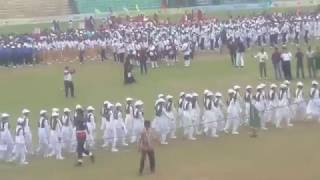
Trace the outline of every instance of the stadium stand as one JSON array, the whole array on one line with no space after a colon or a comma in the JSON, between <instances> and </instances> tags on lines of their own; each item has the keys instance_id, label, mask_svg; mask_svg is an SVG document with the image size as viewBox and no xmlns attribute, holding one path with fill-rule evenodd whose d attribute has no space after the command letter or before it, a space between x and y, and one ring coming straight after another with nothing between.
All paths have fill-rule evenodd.
<instances>
[{"instance_id":1,"label":"stadium stand","mask_svg":"<svg viewBox=\"0 0 320 180\"><path fill-rule=\"evenodd\" d=\"M63 15L72 14L72 9L69 3L69 0L0 0L0 17L1 19L16 18L29 18L33 17L50 16L56 16Z\"/></svg>"},{"instance_id":2,"label":"stadium stand","mask_svg":"<svg viewBox=\"0 0 320 180\"><path fill-rule=\"evenodd\" d=\"M109 11L110 9L113 11L128 9L129 10L136 10L136 6L139 9L147 9L160 8L161 4L161 0L74 0L76 6L79 13L93 13L98 11L103 12Z\"/></svg>"}]
</instances>

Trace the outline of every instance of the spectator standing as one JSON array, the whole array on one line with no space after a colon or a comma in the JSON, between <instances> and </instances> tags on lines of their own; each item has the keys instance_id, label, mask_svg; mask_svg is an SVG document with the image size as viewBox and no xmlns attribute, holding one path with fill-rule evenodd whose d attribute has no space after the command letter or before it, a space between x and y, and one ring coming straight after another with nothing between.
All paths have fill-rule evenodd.
<instances>
[{"instance_id":1,"label":"spectator standing","mask_svg":"<svg viewBox=\"0 0 320 180\"><path fill-rule=\"evenodd\" d=\"M306 53L307 60L307 64L308 70L309 78L316 78L316 74L315 59L315 53L312 49L311 46L309 46Z\"/></svg>"},{"instance_id":2,"label":"spectator standing","mask_svg":"<svg viewBox=\"0 0 320 180\"><path fill-rule=\"evenodd\" d=\"M259 65L260 79L264 79L262 78L266 79L267 78L266 63L267 59L268 61L268 55L264 49L265 48L261 48L261 50L257 55L253 56L259 60Z\"/></svg>"},{"instance_id":3,"label":"spectator standing","mask_svg":"<svg viewBox=\"0 0 320 180\"><path fill-rule=\"evenodd\" d=\"M281 55L282 61L283 62L282 67L284 74L285 79L290 81L291 79L292 81L291 66L292 55L291 52L285 47L284 46L283 51Z\"/></svg>"},{"instance_id":4,"label":"spectator standing","mask_svg":"<svg viewBox=\"0 0 320 180\"><path fill-rule=\"evenodd\" d=\"M304 55L300 48L298 48L295 56L297 60L297 64L296 75L297 78L300 78L300 72L301 74L303 79L305 78L304 74L304 70L303 61Z\"/></svg>"},{"instance_id":5,"label":"spectator standing","mask_svg":"<svg viewBox=\"0 0 320 180\"><path fill-rule=\"evenodd\" d=\"M280 80L283 79L282 63L281 54L279 51L280 50L276 47L275 46L274 51L272 55L272 62L274 70L276 80Z\"/></svg>"},{"instance_id":6,"label":"spectator standing","mask_svg":"<svg viewBox=\"0 0 320 180\"><path fill-rule=\"evenodd\" d=\"M65 93L65 97L68 98L69 94L69 90L72 98L73 96L74 98L74 86L72 78L72 74L76 73L75 72L75 70L70 70L68 66L66 66L64 70L64 85Z\"/></svg>"}]
</instances>

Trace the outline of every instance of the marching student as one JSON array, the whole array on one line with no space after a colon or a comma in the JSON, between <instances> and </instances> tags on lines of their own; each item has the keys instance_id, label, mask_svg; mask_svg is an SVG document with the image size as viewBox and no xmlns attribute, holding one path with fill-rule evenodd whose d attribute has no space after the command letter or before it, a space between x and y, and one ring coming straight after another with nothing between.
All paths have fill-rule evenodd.
<instances>
[{"instance_id":1,"label":"marching student","mask_svg":"<svg viewBox=\"0 0 320 180\"><path fill-rule=\"evenodd\" d=\"M217 132L217 125L218 127L217 119L217 115L215 114L215 110L213 102L213 93L211 92L207 92L207 96L205 100L204 107L203 119L204 127L204 133L207 135L209 135L209 132L211 132L210 136L215 138L218 137Z\"/></svg>"},{"instance_id":2,"label":"marching student","mask_svg":"<svg viewBox=\"0 0 320 180\"><path fill-rule=\"evenodd\" d=\"M166 98L165 111L166 118L168 119L169 123L169 130L170 138L172 139L176 139L176 112L177 114L173 101L173 96L169 95L167 95Z\"/></svg>"},{"instance_id":3,"label":"marching student","mask_svg":"<svg viewBox=\"0 0 320 180\"><path fill-rule=\"evenodd\" d=\"M19 118L17 122L17 124L15 132L15 140L14 151L14 155L10 160L10 162L14 161L18 161L20 165L27 165L28 163L26 160L26 155L27 149L26 145L25 132L25 124L24 119L20 118Z\"/></svg>"},{"instance_id":4,"label":"marching student","mask_svg":"<svg viewBox=\"0 0 320 180\"><path fill-rule=\"evenodd\" d=\"M178 112L177 116L178 122L178 127L182 127L183 125L183 109L185 102L185 94L184 92L180 92L178 103L178 109L177 114Z\"/></svg>"},{"instance_id":5,"label":"marching student","mask_svg":"<svg viewBox=\"0 0 320 180\"><path fill-rule=\"evenodd\" d=\"M2 113L1 115L0 128L0 160L4 160L6 161L10 160L12 153L11 155L14 146L14 142L10 131L11 128L10 127L9 119L10 115L6 113Z\"/></svg>"},{"instance_id":6,"label":"marching student","mask_svg":"<svg viewBox=\"0 0 320 180\"><path fill-rule=\"evenodd\" d=\"M309 93L310 99L308 103L306 111L308 116L308 119L315 119L319 121L320 123L320 113L318 109L319 107L320 101L319 96L320 98L320 94L318 86L318 82L314 80L312 81L312 85L310 89L310 95Z\"/></svg>"},{"instance_id":7,"label":"marching student","mask_svg":"<svg viewBox=\"0 0 320 180\"><path fill-rule=\"evenodd\" d=\"M248 85L246 87L245 96L244 94L245 110L245 125L249 125L250 113L250 109L251 101L253 97L252 92L252 86Z\"/></svg>"},{"instance_id":8,"label":"marching student","mask_svg":"<svg viewBox=\"0 0 320 180\"><path fill-rule=\"evenodd\" d=\"M192 121L194 125L194 130L197 135L200 135L201 133L201 112L198 102L198 94L196 93L192 93L192 98L191 102L192 106Z\"/></svg>"},{"instance_id":9,"label":"marching student","mask_svg":"<svg viewBox=\"0 0 320 180\"><path fill-rule=\"evenodd\" d=\"M188 94L186 94L185 97L186 98L185 101L186 101L183 106L183 116L182 125L185 138L186 137L190 140L196 140L196 138L194 136L194 125L192 117L192 95Z\"/></svg>"},{"instance_id":10,"label":"marching student","mask_svg":"<svg viewBox=\"0 0 320 180\"><path fill-rule=\"evenodd\" d=\"M240 91L241 87L239 85L235 85L233 88L234 92L235 90L235 94L234 96L237 101L236 102L237 107L239 110L240 124L242 124L245 119L244 120L242 116L241 118L241 115L243 111L243 106L244 108L243 103L244 105L243 101L244 102L242 97L240 93Z\"/></svg>"},{"instance_id":11,"label":"marching student","mask_svg":"<svg viewBox=\"0 0 320 180\"><path fill-rule=\"evenodd\" d=\"M294 114L294 116L293 117L297 120L304 120L306 116L306 102L304 98L303 85L303 83L301 82L297 82L297 85L295 93L295 98L293 102L293 106L292 110Z\"/></svg>"},{"instance_id":12,"label":"marching student","mask_svg":"<svg viewBox=\"0 0 320 180\"><path fill-rule=\"evenodd\" d=\"M133 99L129 97L127 98L126 98L125 115L125 124L127 132L128 137L132 137L133 135L133 122L134 110Z\"/></svg>"},{"instance_id":13,"label":"marching student","mask_svg":"<svg viewBox=\"0 0 320 180\"><path fill-rule=\"evenodd\" d=\"M184 56L184 65L185 67L189 67L190 65L190 53L191 55L190 42L189 44L188 39L185 39L182 45L182 49Z\"/></svg>"},{"instance_id":14,"label":"marching student","mask_svg":"<svg viewBox=\"0 0 320 180\"><path fill-rule=\"evenodd\" d=\"M61 121L62 125L61 134L62 138L62 142L63 148L69 152L72 152L72 145L73 127L73 122L70 112L71 114L71 110L68 108L64 108L64 115L63 113Z\"/></svg>"},{"instance_id":15,"label":"marching student","mask_svg":"<svg viewBox=\"0 0 320 180\"><path fill-rule=\"evenodd\" d=\"M276 128L281 128L281 125L282 121L285 121L287 126L289 127L293 126L290 122L290 114L288 98L287 93L287 86L285 84L281 84L280 86L279 99L279 103L278 110L277 114L278 114L276 125Z\"/></svg>"},{"instance_id":16,"label":"marching student","mask_svg":"<svg viewBox=\"0 0 320 180\"><path fill-rule=\"evenodd\" d=\"M144 117L143 104L144 104L141 100L137 100L135 103L135 106L133 120L133 134L131 138L131 143L135 143L138 139L140 133L142 132L144 124Z\"/></svg>"},{"instance_id":17,"label":"marching student","mask_svg":"<svg viewBox=\"0 0 320 180\"><path fill-rule=\"evenodd\" d=\"M164 103L165 105L165 100L161 98L160 98L156 100L155 105L155 117L152 123L152 127L160 134L160 143L163 145L169 144L168 143L166 140L168 134L170 129L169 128L169 122L165 115L164 108L165 110Z\"/></svg>"},{"instance_id":18,"label":"marching student","mask_svg":"<svg viewBox=\"0 0 320 180\"><path fill-rule=\"evenodd\" d=\"M57 160L61 160L65 159L62 157L62 149L61 134L61 130L62 126L61 122L59 118L59 114L57 112L53 112L51 117L50 124L50 140L49 140L51 148L51 153L48 155L51 156L55 155L55 156Z\"/></svg>"},{"instance_id":19,"label":"marching student","mask_svg":"<svg viewBox=\"0 0 320 180\"><path fill-rule=\"evenodd\" d=\"M32 135L31 130L29 124L29 115L30 111L27 109L23 109L22 112L22 116L18 118L17 122L20 121L24 131L25 144L27 149L27 151L29 154L33 154L33 148L32 139Z\"/></svg>"},{"instance_id":20,"label":"marching student","mask_svg":"<svg viewBox=\"0 0 320 180\"><path fill-rule=\"evenodd\" d=\"M91 149L94 148L95 142L96 127L94 111L95 110L92 106L88 106L87 109L87 113L86 117L87 123L88 132L89 132L87 136L87 144Z\"/></svg>"},{"instance_id":21,"label":"marching student","mask_svg":"<svg viewBox=\"0 0 320 180\"><path fill-rule=\"evenodd\" d=\"M227 134L230 132L228 131L231 127L232 133L233 135L237 135L239 134L238 130L240 123L240 111L237 100L235 96L236 92L232 89L229 89L228 92L229 98L227 102L228 107L227 112L227 119L224 130L224 132Z\"/></svg>"},{"instance_id":22,"label":"marching student","mask_svg":"<svg viewBox=\"0 0 320 180\"><path fill-rule=\"evenodd\" d=\"M109 103L108 104L107 109L105 109L102 119L101 126L100 130L101 129L103 132L103 140L104 142L102 146L104 148L108 148L109 146L110 143L111 145L111 151L114 152L118 152L118 150L116 147L117 138L116 133L116 129L115 122L113 119L113 104Z\"/></svg>"},{"instance_id":23,"label":"marching student","mask_svg":"<svg viewBox=\"0 0 320 180\"><path fill-rule=\"evenodd\" d=\"M277 85L275 84L271 84L267 100L266 109L266 114L267 112L266 118L266 122L268 122L272 121L273 124L276 125L277 114L278 110L278 98Z\"/></svg>"},{"instance_id":24,"label":"marching student","mask_svg":"<svg viewBox=\"0 0 320 180\"><path fill-rule=\"evenodd\" d=\"M226 123L224 115L224 112L228 111L226 110L226 106L223 102L222 98L222 94L220 92L216 92L215 95L214 103L215 109L215 113L217 117L217 131L220 132L224 131L225 123Z\"/></svg>"},{"instance_id":25,"label":"marching student","mask_svg":"<svg viewBox=\"0 0 320 180\"><path fill-rule=\"evenodd\" d=\"M266 98L264 89L264 85L262 84L261 84L257 86L256 91L257 91L255 97L255 106L257 109L259 113L259 115L261 119L261 129L266 130L267 130L266 125L265 110L266 112L266 101L265 103Z\"/></svg>"},{"instance_id":26,"label":"marching student","mask_svg":"<svg viewBox=\"0 0 320 180\"><path fill-rule=\"evenodd\" d=\"M249 125L252 131L252 134L249 136L254 138L257 137L257 131L261 126L261 119L259 111L256 107L254 103L254 99L251 99L249 103L250 103L250 107L249 114L250 116L249 121Z\"/></svg>"},{"instance_id":27,"label":"marching student","mask_svg":"<svg viewBox=\"0 0 320 180\"><path fill-rule=\"evenodd\" d=\"M50 148L49 144L50 132L50 128L46 110L41 110L40 113L40 118L38 124L38 137L39 143L38 147L37 152L42 154L45 158L48 157Z\"/></svg>"},{"instance_id":28,"label":"marching student","mask_svg":"<svg viewBox=\"0 0 320 180\"><path fill-rule=\"evenodd\" d=\"M86 137L89 132L87 126L87 122L84 113L84 111L81 105L77 105L75 114L74 123L76 129L77 147L77 161L76 166L81 166L83 163L83 156L84 154L90 157L92 164L95 160L93 153L87 149L86 149L84 145L86 141Z\"/></svg>"},{"instance_id":29,"label":"marching student","mask_svg":"<svg viewBox=\"0 0 320 180\"><path fill-rule=\"evenodd\" d=\"M123 146L128 146L127 142L126 144L126 139L127 131L123 118L122 111L122 107L121 103L117 102L115 105L115 108L113 114L113 119L115 122L116 132L117 142L121 142Z\"/></svg>"}]
</instances>

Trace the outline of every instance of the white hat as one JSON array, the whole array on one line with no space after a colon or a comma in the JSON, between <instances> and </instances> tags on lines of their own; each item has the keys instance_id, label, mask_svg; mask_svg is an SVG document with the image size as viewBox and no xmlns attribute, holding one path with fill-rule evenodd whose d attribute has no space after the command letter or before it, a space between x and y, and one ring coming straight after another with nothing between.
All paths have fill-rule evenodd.
<instances>
[{"instance_id":1,"label":"white hat","mask_svg":"<svg viewBox=\"0 0 320 180\"><path fill-rule=\"evenodd\" d=\"M208 89L205 89L203 94L206 95L210 92Z\"/></svg>"},{"instance_id":2,"label":"white hat","mask_svg":"<svg viewBox=\"0 0 320 180\"><path fill-rule=\"evenodd\" d=\"M318 82L314 80L312 81L312 85L318 85Z\"/></svg>"},{"instance_id":3,"label":"white hat","mask_svg":"<svg viewBox=\"0 0 320 180\"><path fill-rule=\"evenodd\" d=\"M68 108L64 108L64 110L62 111L66 112L70 112L72 111Z\"/></svg>"},{"instance_id":4,"label":"white hat","mask_svg":"<svg viewBox=\"0 0 320 180\"><path fill-rule=\"evenodd\" d=\"M47 111L45 110L41 110L40 113L40 115L43 115L47 113Z\"/></svg>"},{"instance_id":5,"label":"white hat","mask_svg":"<svg viewBox=\"0 0 320 180\"><path fill-rule=\"evenodd\" d=\"M92 106L88 106L87 109L87 111L94 111L95 110Z\"/></svg>"},{"instance_id":6,"label":"white hat","mask_svg":"<svg viewBox=\"0 0 320 180\"><path fill-rule=\"evenodd\" d=\"M261 88L263 88L267 85L263 83L262 83L260 84Z\"/></svg>"},{"instance_id":7,"label":"white hat","mask_svg":"<svg viewBox=\"0 0 320 180\"><path fill-rule=\"evenodd\" d=\"M280 88L286 88L287 87L286 84L282 84L281 83Z\"/></svg>"},{"instance_id":8,"label":"white hat","mask_svg":"<svg viewBox=\"0 0 320 180\"><path fill-rule=\"evenodd\" d=\"M30 113L31 112L27 109L23 109L22 112L22 114Z\"/></svg>"},{"instance_id":9,"label":"white hat","mask_svg":"<svg viewBox=\"0 0 320 180\"><path fill-rule=\"evenodd\" d=\"M198 94L194 92L195 93L192 93L193 98L194 97L198 97L199 95Z\"/></svg>"},{"instance_id":10,"label":"white hat","mask_svg":"<svg viewBox=\"0 0 320 180\"><path fill-rule=\"evenodd\" d=\"M271 84L270 87L272 88L276 88L278 86L275 84Z\"/></svg>"},{"instance_id":11,"label":"white hat","mask_svg":"<svg viewBox=\"0 0 320 180\"><path fill-rule=\"evenodd\" d=\"M236 85L232 88L235 90L237 90L241 88L239 85Z\"/></svg>"},{"instance_id":12,"label":"white hat","mask_svg":"<svg viewBox=\"0 0 320 180\"><path fill-rule=\"evenodd\" d=\"M180 97L185 95L185 92L180 92L179 97L180 95Z\"/></svg>"},{"instance_id":13,"label":"white hat","mask_svg":"<svg viewBox=\"0 0 320 180\"><path fill-rule=\"evenodd\" d=\"M127 101L131 101L134 100L130 97L127 97L126 100Z\"/></svg>"},{"instance_id":14,"label":"white hat","mask_svg":"<svg viewBox=\"0 0 320 180\"><path fill-rule=\"evenodd\" d=\"M207 94L207 96L213 96L214 95L210 90Z\"/></svg>"},{"instance_id":15,"label":"white hat","mask_svg":"<svg viewBox=\"0 0 320 180\"><path fill-rule=\"evenodd\" d=\"M109 108L114 106L114 104L110 103L108 105Z\"/></svg>"},{"instance_id":16,"label":"white hat","mask_svg":"<svg viewBox=\"0 0 320 180\"><path fill-rule=\"evenodd\" d=\"M76 110L82 109L82 107L79 103L77 106L76 104Z\"/></svg>"},{"instance_id":17,"label":"white hat","mask_svg":"<svg viewBox=\"0 0 320 180\"><path fill-rule=\"evenodd\" d=\"M114 105L117 107L121 107L122 106L121 103L118 102Z\"/></svg>"},{"instance_id":18,"label":"white hat","mask_svg":"<svg viewBox=\"0 0 320 180\"><path fill-rule=\"evenodd\" d=\"M216 92L215 95L217 97L222 97L222 94L220 92Z\"/></svg>"},{"instance_id":19,"label":"white hat","mask_svg":"<svg viewBox=\"0 0 320 180\"><path fill-rule=\"evenodd\" d=\"M284 82L285 85L289 85L290 83L290 81L286 80Z\"/></svg>"},{"instance_id":20,"label":"white hat","mask_svg":"<svg viewBox=\"0 0 320 180\"><path fill-rule=\"evenodd\" d=\"M184 95L188 98L192 98L192 96L193 95L189 94Z\"/></svg>"},{"instance_id":21,"label":"white hat","mask_svg":"<svg viewBox=\"0 0 320 180\"><path fill-rule=\"evenodd\" d=\"M60 115L56 112L52 112L52 117L56 117Z\"/></svg>"},{"instance_id":22,"label":"white hat","mask_svg":"<svg viewBox=\"0 0 320 180\"><path fill-rule=\"evenodd\" d=\"M257 85L256 89L262 89L262 86L261 85Z\"/></svg>"},{"instance_id":23,"label":"white hat","mask_svg":"<svg viewBox=\"0 0 320 180\"><path fill-rule=\"evenodd\" d=\"M104 101L103 104L106 105L110 103L109 101Z\"/></svg>"},{"instance_id":24,"label":"white hat","mask_svg":"<svg viewBox=\"0 0 320 180\"><path fill-rule=\"evenodd\" d=\"M57 108L52 108L52 112L58 112L60 110Z\"/></svg>"},{"instance_id":25,"label":"white hat","mask_svg":"<svg viewBox=\"0 0 320 180\"><path fill-rule=\"evenodd\" d=\"M18 118L17 121L17 123L23 123L24 121L24 119L22 118Z\"/></svg>"},{"instance_id":26,"label":"white hat","mask_svg":"<svg viewBox=\"0 0 320 180\"><path fill-rule=\"evenodd\" d=\"M248 85L247 84L246 89L252 89L252 86Z\"/></svg>"},{"instance_id":27,"label":"white hat","mask_svg":"<svg viewBox=\"0 0 320 180\"><path fill-rule=\"evenodd\" d=\"M158 98L163 98L165 96L162 94L158 94Z\"/></svg>"},{"instance_id":28,"label":"white hat","mask_svg":"<svg viewBox=\"0 0 320 180\"><path fill-rule=\"evenodd\" d=\"M297 82L297 86L303 87L303 83L301 82Z\"/></svg>"},{"instance_id":29,"label":"white hat","mask_svg":"<svg viewBox=\"0 0 320 180\"><path fill-rule=\"evenodd\" d=\"M167 94L166 99L172 99L174 97L170 95L168 95Z\"/></svg>"},{"instance_id":30,"label":"white hat","mask_svg":"<svg viewBox=\"0 0 320 180\"><path fill-rule=\"evenodd\" d=\"M1 116L2 118L6 118L9 117L9 114L5 113L2 113Z\"/></svg>"},{"instance_id":31,"label":"white hat","mask_svg":"<svg viewBox=\"0 0 320 180\"><path fill-rule=\"evenodd\" d=\"M232 89L228 89L228 94L234 94L236 92Z\"/></svg>"},{"instance_id":32,"label":"white hat","mask_svg":"<svg viewBox=\"0 0 320 180\"><path fill-rule=\"evenodd\" d=\"M135 102L135 106L139 106L143 105L143 102L140 100L138 100Z\"/></svg>"}]
</instances>

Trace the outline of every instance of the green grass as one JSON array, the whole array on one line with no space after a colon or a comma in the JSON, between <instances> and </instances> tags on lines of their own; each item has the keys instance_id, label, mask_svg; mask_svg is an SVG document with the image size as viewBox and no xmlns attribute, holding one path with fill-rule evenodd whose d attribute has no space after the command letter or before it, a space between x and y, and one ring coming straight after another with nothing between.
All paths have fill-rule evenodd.
<instances>
[{"instance_id":1,"label":"green grass","mask_svg":"<svg viewBox=\"0 0 320 180\"><path fill-rule=\"evenodd\" d=\"M248 129L241 129L241 136L230 136L224 135L218 139L213 139L201 137L199 141L193 142L181 140L170 141L170 145L157 147L157 173L140 178L137 174L139 156L134 145L127 149L122 148L120 153L111 153L100 149L96 150L97 164L85 163L86 168L74 168L73 164L75 159L74 155L67 155L67 159L63 161L58 161L51 159L42 159L38 157L29 157L31 164L25 167L0 162L1 179L8 180L37 180L76 179L80 180L93 179L97 180L108 179L130 180L139 179L184 180L210 180L214 179L265 180L269 179L280 180L284 179L299 180L316 180L320 179L320 173L317 168L320 157L318 151L320 145L317 141L320 137L319 124L310 122L306 123L298 123L294 128L286 129L272 129L267 132L261 132L260 137L256 139L250 139L247 134ZM180 63L174 67L167 67L163 64L161 69L150 70L148 76L141 76L136 68L135 76L139 83L128 86L123 85L122 66L112 63L88 62L82 66L77 63L70 64L77 72L74 77L76 89L76 99L65 99L63 92L63 67L68 64L38 65L33 68L29 67L14 69L0 68L1 91L0 96L0 111L10 113L12 125L23 108L28 108L32 111L31 118L31 124L35 138L33 142L37 142L35 128L40 109L50 110L54 107L62 108L67 107L73 108L79 103L85 106L92 105L98 110L104 100L124 102L127 95L137 99L142 99L145 103L146 119L153 119L153 104L158 93L172 94L176 98L180 91L190 92L195 91L201 94L205 88L215 91L220 91L225 94L226 90L237 83L243 87L248 84L255 85L262 81L258 81L257 62L251 57L258 49L251 49L246 54L246 67L242 69L231 68L228 54L211 53L207 52L197 53L195 59L190 68L186 68ZM263 82L270 83L274 79L270 61L268 67L269 80ZM308 78L305 82L307 88L310 82ZM295 63L293 63L293 75L295 75ZM98 114L97 121L100 125L100 118ZM292 47L292 53L296 52Z\"/></svg>"}]
</instances>

